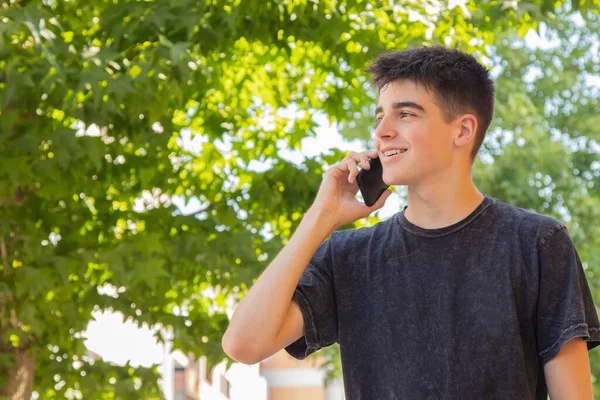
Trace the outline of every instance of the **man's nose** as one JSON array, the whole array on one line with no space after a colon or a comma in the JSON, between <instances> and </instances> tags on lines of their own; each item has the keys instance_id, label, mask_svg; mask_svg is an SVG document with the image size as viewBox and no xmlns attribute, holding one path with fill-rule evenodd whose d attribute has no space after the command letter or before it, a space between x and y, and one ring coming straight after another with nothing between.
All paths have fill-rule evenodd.
<instances>
[{"instance_id":1,"label":"man's nose","mask_svg":"<svg viewBox=\"0 0 600 400\"><path fill-rule=\"evenodd\" d=\"M393 136L397 135L397 131L391 120L387 117L383 117L383 118L376 128L375 131L375 137L386 137Z\"/></svg>"}]
</instances>

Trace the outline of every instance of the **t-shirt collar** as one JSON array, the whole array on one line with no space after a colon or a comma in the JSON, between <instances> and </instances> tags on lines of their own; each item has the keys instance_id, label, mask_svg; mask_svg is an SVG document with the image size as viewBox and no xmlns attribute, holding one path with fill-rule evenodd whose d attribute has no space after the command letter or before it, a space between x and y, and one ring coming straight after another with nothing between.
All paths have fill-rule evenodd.
<instances>
[{"instance_id":1,"label":"t-shirt collar","mask_svg":"<svg viewBox=\"0 0 600 400\"><path fill-rule=\"evenodd\" d=\"M395 214L396 220L403 229L412 234L423 237L432 238L441 237L455 232L463 228L475 220L480 215L491 205L494 203L495 199L492 197L484 193L484 199L467 217L451 225L445 227L432 229L426 229L418 226L412 223L406 218L405 214L408 204L399 212Z\"/></svg>"}]
</instances>

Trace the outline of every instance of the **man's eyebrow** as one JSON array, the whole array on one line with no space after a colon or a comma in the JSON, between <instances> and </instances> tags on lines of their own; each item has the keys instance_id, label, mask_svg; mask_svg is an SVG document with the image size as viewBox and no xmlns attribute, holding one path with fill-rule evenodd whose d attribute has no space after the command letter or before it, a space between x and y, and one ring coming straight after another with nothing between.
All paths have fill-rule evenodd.
<instances>
[{"instance_id":1,"label":"man's eyebrow","mask_svg":"<svg viewBox=\"0 0 600 400\"><path fill-rule=\"evenodd\" d=\"M397 102L392 104L392 109L405 108L413 108L425 112L424 107L414 102L408 102ZM375 111L375 115L383 111L383 107L379 106L378 106Z\"/></svg>"}]
</instances>

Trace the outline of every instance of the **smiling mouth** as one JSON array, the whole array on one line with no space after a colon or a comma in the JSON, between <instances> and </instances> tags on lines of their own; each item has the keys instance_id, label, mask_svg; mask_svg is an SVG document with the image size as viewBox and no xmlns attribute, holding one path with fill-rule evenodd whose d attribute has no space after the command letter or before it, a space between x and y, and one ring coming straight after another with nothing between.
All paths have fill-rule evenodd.
<instances>
[{"instance_id":1,"label":"smiling mouth","mask_svg":"<svg viewBox=\"0 0 600 400\"><path fill-rule=\"evenodd\" d=\"M403 151L405 152L400 152L389 155L383 155L382 159L387 160L385 159L390 159L397 158L405 154L408 150Z\"/></svg>"}]
</instances>

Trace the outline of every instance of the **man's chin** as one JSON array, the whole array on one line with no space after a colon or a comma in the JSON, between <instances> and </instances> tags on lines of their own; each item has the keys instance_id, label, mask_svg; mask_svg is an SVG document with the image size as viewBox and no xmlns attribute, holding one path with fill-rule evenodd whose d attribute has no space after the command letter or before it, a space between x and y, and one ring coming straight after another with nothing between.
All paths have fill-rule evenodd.
<instances>
[{"instance_id":1,"label":"man's chin","mask_svg":"<svg viewBox=\"0 0 600 400\"><path fill-rule=\"evenodd\" d=\"M405 180L400 177L394 176L386 176L385 173L382 177L383 182L387 185L389 186L393 186L404 185L406 184Z\"/></svg>"}]
</instances>

